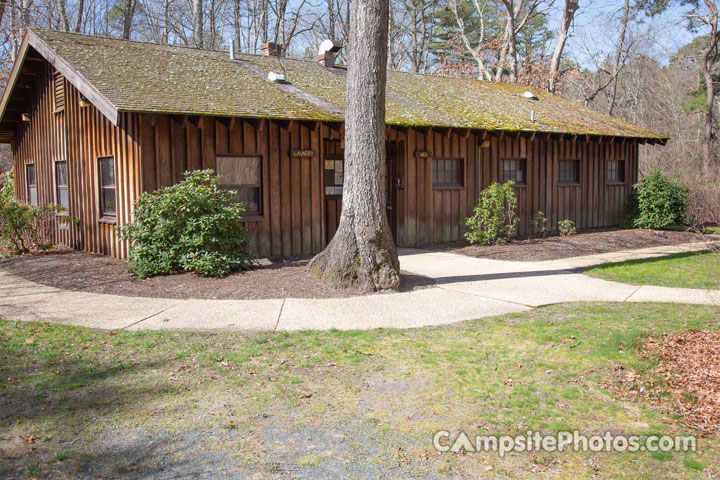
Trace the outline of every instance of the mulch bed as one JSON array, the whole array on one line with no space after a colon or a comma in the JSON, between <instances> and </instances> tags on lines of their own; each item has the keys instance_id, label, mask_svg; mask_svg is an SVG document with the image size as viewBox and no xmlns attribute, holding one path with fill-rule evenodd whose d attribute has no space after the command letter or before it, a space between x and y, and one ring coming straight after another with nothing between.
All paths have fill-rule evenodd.
<instances>
[{"instance_id":1,"label":"mulch bed","mask_svg":"<svg viewBox=\"0 0 720 480\"><path fill-rule=\"evenodd\" d=\"M623 396L636 395L642 396L651 402L682 416L684 423L696 428L704 435L720 435L720 331L706 330L689 330L681 333L665 334L658 337L650 337L643 344L640 351L641 356L660 360L658 365L650 371L650 375L661 377L664 381L664 385L652 385L637 376L634 372L622 369L616 370L616 376L620 381L620 386L614 385L610 388ZM669 393L669 398L661 394L665 392Z\"/></svg>"},{"instance_id":2,"label":"mulch bed","mask_svg":"<svg viewBox=\"0 0 720 480\"><path fill-rule=\"evenodd\" d=\"M486 246L469 245L465 242L454 242L426 247L433 250L438 250L480 258L489 258L498 260L519 261L538 261L553 260L612 252L631 249L637 249L701 241L701 235L690 232L646 230L604 229L582 232L570 237L554 236L545 238L527 239L517 239L507 244Z\"/></svg>"},{"instance_id":3,"label":"mulch bed","mask_svg":"<svg viewBox=\"0 0 720 480\"><path fill-rule=\"evenodd\" d=\"M248 299L297 298L344 298L365 294L357 289L336 290L327 287L307 273L306 268L311 257L302 257L279 259L262 259L258 267L249 271L239 272L224 278L208 278L190 274L180 274L140 279L135 277L126 271L127 263L112 257L73 251L55 251L49 253L23 256L0 260L0 268L37 283L68 290L141 297L185 299ZM401 292L435 285L433 281L427 277L401 272Z\"/></svg>"}]
</instances>

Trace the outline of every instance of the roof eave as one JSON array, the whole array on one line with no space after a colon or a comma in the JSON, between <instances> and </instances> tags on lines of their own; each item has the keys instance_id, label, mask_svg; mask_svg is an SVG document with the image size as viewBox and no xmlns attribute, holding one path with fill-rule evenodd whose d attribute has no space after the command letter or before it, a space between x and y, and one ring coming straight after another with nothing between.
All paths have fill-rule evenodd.
<instances>
[{"instance_id":1,"label":"roof eave","mask_svg":"<svg viewBox=\"0 0 720 480\"><path fill-rule=\"evenodd\" d=\"M114 125L118 125L119 119L119 112L117 108L88 81L65 60L60 56L46 43L36 34L30 28L26 34L25 41L34 48L82 94Z\"/></svg>"},{"instance_id":2,"label":"roof eave","mask_svg":"<svg viewBox=\"0 0 720 480\"><path fill-rule=\"evenodd\" d=\"M24 37L7 83L1 100L0 101L0 123L2 123L2 119L4 118L11 95L17 82L18 77L26 56L28 48L28 36L27 33Z\"/></svg>"}]
</instances>

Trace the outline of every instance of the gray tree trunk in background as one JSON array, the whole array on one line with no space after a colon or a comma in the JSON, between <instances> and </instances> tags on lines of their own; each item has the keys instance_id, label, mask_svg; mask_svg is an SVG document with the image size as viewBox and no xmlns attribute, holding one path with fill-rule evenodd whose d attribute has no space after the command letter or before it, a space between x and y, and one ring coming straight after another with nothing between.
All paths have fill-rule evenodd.
<instances>
[{"instance_id":1,"label":"gray tree trunk in background","mask_svg":"<svg viewBox=\"0 0 720 480\"><path fill-rule=\"evenodd\" d=\"M123 19L123 30L122 39L129 40L131 36L132 24L137 3L137 0L125 0L124 4Z\"/></svg>"},{"instance_id":2,"label":"gray tree trunk in background","mask_svg":"<svg viewBox=\"0 0 720 480\"><path fill-rule=\"evenodd\" d=\"M366 290L373 291L398 288L400 284L399 261L386 214L385 96L389 10L388 0L363 0L352 2L350 37L351 50L349 56L347 84L345 151L345 176L341 218L337 232L325 250L312 259L309 268L311 273L318 276L331 286L341 288L356 285Z\"/></svg>"},{"instance_id":3,"label":"gray tree trunk in background","mask_svg":"<svg viewBox=\"0 0 720 480\"><path fill-rule=\"evenodd\" d=\"M194 41L195 47L199 48L203 48L203 39L204 35L203 28L203 4L202 0L193 0L193 25Z\"/></svg>"},{"instance_id":4,"label":"gray tree trunk in background","mask_svg":"<svg viewBox=\"0 0 720 480\"><path fill-rule=\"evenodd\" d=\"M548 83L548 92L555 93L557 88L557 84L560 74L560 64L564 48L568 38L568 33L576 12L579 8L579 4L578 0L565 0L563 14L556 44L551 61Z\"/></svg>"}]
</instances>

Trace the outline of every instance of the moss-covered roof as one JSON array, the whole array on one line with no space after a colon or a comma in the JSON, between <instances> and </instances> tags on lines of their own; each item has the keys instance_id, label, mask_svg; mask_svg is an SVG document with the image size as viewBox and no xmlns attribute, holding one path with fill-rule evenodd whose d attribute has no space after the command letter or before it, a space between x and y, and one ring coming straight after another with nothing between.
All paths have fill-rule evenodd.
<instances>
[{"instance_id":1,"label":"moss-covered roof","mask_svg":"<svg viewBox=\"0 0 720 480\"><path fill-rule=\"evenodd\" d=\"M86 36L45 30L32 30L36 35L86 80L119 111L128 111L246 117L261 117L315 120L341 121L345 103L345 72L341 69L326 69L314 62L285 58L240 54L234 62L230 60L227 52L213 51ZM666 139L661 135L598 112L562 98L522 86L389 71L387 86L387 122L394 125L455 127L477 129L603 135L655 139ZM292 89L265 80L269 71L284 73L289 85L306 93L300 96ZM522 93L532 90L539 100L524 98Z\"/></svg>"}]
</instances>

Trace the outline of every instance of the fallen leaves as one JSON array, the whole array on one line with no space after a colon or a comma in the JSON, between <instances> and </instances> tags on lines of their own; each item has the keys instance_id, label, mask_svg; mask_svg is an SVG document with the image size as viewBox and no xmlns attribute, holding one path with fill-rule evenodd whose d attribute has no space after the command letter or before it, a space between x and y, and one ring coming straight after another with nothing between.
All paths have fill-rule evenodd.
<instances>
[{"instance_id":1,"label":"fallen leaves","mask_svg":"<svg viewBox=\"0 0 720 480\"><path fill-rule=\"evenodd\" d=\"M684 422L697 428L705 435L720 435L720 331L700 330L688 330L684 332L669 334L649 338L642 344L640 352L641 356L660 360L658 365L648 373L652 376L661 376L664 380L664 384L653 385L634 373L620 365L615 368L615 378L620 381L620 386L612 384L606 386L617 393L626 396L631 394L640 395L652 403L668 406L683 417ZM664 392L670 393L670 399L665 398Z\"/></svg>"},{"instance_id":2,"label":"fallen leaves","mask_svg":"<svg viewBox=\"0 0 720 480\"><path fill-rule=\"evenodd\" d=\"M19 381L11 377L9 377L8 376L7 381L13 385L19 385L20 383Z\"/></svg>"}]
</instances>

